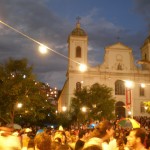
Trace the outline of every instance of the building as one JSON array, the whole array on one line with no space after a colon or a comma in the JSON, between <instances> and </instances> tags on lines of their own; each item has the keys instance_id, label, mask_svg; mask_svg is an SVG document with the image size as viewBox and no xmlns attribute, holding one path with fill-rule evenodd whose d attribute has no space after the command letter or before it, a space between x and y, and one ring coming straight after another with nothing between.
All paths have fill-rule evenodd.
<instances>
[{"instance_id":1,"label":"building","mask_svg":"<svg viewBox=\"0 0 150 150\"><path fill-rule=\"evenodd\" d=\"M51 104L57 108L58 106L58 97L60 93L60 92L56 87L54 88L50 87L48 83L47 84L43 83L40 84L42 84L41 88L41 92L46 94L47 97L47 101L51 103Z\"/></svg>"},{"instance_id":2,"label":"building","mask_svg":"<svg viewBox=\"0 0 150 150\"><path fill-rule=\"evenodd\" d=\"M64 106L69 109L71 102L71 97L73 97L74 90L78 88L82 88L82 86L89 86L95 83L104 84L112 88L113 88L113 95L116 99L115 108L115 113L116 117L127 116L129 112L132 116L143 116L147 115L143 102L150 100L150 63L149 65L150 59L150 36L146 38L145 42L141 48L141 60L142 64L135 63L134 57L131 48L127 46L120 42L105 47L104 62L94 67L90 67L88 63L88 36L86 32L80 27L80 22L78 21L75 28L70 34L68 38L68 57L69 57L66 77L66 81L64 85L60 96L58 100L58 111L61 112ZM82 63L88 65L88 70L84 73L79 71L78 67L80 67L78 63ZM125 84L126 79L132 81L133 85L132 87L126 87Z\"/></svg>"}]
</instances>

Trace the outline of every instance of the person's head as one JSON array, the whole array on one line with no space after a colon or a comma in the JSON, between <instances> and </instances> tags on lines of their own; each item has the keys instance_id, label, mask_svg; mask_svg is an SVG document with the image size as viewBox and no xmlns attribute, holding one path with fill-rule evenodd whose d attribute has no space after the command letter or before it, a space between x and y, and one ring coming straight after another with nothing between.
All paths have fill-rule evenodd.
<instances>
[{"instance_id":1,"label":"person's head","mask_svg":"<svg viewBox=\"0 0 150 150\"><path fill-rule=\"evenodd\" d=\"M87 141L85 143L83 147L83 150L102 150L102 146L101 143L102 145L102 140L98 138L92 138Z\"/></svg>"},{"instance_id":2,"label":"person's head","mask_svg":"<svg viewBox=\"0 0 150 150\"><path fill-rule=\"evenodd\" d=\"M106 120L101 122L95 127L95 128L93 132L94 133L93 136L100 138L101 138L104 139L102 138L106 139L110 138L114 133L113 124Z\"/></svg>"},{"instance_id":3,"label":"person's head","mask_svg":"<svg viewBox=\"0 0 150 150\"><path fill-rule=\"evenodd\" d=\"M35 146L35 150L49 150L51 147L51 140L49 136L43 133L40 133L36 135L34 139Z\"/></svg>"},{"instance_id":4,"label":"person's head","mask_svg":"<svg viewBox=\"0 0 150 150\"><path fill-rule=\"evenodd\" d=\"M78 137L81 138L86 134L86 131L84 130L79 130L79 132Z\"/></svg>"},{"instance_id":5,"label":"person's head","mask_svg":"<svg viewBox=\"0 0 150 150\"><path fill-rule=\"evenodd\" d=\"M137 147L138 144L140 144L144 145L145 137L146 137L146 133L144 129L139 128L131 130L129 135L127 139L128 140L128 144L129 146L134 148Z\"/></svg>"},{"instance_id":6,"label":"person's head","mask_svg":"<svg viewBox=\"0 0 150 150\"><path fill-rule=\"evenodd\" d=\"M85 150L101 150L103 149L96 145L92 145L90 146L82 149Z\"/></svg>"}]
</instances>

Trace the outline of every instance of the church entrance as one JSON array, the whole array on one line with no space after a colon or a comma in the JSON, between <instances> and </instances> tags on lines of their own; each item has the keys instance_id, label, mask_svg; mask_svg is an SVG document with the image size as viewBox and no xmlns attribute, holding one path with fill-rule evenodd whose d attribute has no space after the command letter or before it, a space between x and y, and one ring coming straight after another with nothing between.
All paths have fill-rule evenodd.
<instances>
[{"instance_id":1,"label":"church entrance","mask_svg":"<svg viewBox=\"0 0 150 150\"><path fill-rule=\"evenodd\" d=\"M115 106L115 112L116 118L120 119L121 118L126 116L125 113L125 107L124 109L125 104L122 102L120 101L116 103Z\"/></svg>"}]
</instances>

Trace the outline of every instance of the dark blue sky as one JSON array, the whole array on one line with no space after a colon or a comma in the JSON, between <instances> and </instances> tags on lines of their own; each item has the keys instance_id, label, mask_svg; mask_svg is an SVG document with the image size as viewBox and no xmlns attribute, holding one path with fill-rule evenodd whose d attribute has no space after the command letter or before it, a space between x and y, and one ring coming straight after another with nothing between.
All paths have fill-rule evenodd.
<instances>
[{"instance_id":1,"label":"dark blue sky","mask_svg":"<svg viewBox=\"0 0 150 150\"><path fill-rule=\"evenodd\" d=\"M93 66L100 64L103 60L104 52L104 48L107 46L117 42L117 37L120 37L120 41L133 49L134 58L136 62L140 57L140 48L143 42L148 35L150 30L150 0L79 0L0 0L0 20L8 24L36 40L50 47L60 53L66 56L68 51L67 46L67 40L68 36L75 26L77 16L81 16L81 26L87 33L89 37L89 49L88 56L90 65ZM0 24L0 62L3 62L10 57L17 58L21 58L26 57L34 67L34 71L37 75L38 80L49 83L53 87L55 86L61 89L66 79L65 76L67 68L67 59L64 58L50 51L45 57L38 53L38 45L32 41L15 32L4 25Z\"/></svg>"}]
</instances>

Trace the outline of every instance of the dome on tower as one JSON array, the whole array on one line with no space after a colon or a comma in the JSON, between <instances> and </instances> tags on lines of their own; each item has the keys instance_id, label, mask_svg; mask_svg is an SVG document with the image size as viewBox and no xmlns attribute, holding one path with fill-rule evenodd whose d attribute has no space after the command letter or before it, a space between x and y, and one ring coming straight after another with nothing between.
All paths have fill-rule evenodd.
<instances>
[{"instance_id":1,"label":"dome on tower","mask_svg":"<svg viewBox=\"0 0 150 150\"><path fill-rule=\"evenodd\" d=\"M70 35L75 36L87 36L86 32L82 29L81 30L80 25L79 21L76 25L76 26L75 30L74 28Z\"/></svg>"}]
</instances>

